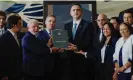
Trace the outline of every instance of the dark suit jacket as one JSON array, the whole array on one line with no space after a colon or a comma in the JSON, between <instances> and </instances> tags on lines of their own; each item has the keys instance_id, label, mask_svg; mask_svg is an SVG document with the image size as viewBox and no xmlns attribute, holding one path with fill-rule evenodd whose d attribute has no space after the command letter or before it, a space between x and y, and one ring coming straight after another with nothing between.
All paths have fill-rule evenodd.
<instances>
[{"instance_id":1,"label":"dark suit jacket","mask_svg":"<svg viewBox=\"0 0 133 80\"><path fill-rule=\"evenodd\" d=\"M47 44L49 40L50 38L50 37L47 31L46 30L45 28L44 30L40 31L38 35L38 37L42 40L44 40Z\"/></svg>"},{"instance_id":2,"label":"dark suit jacket","mask_svg":"<svg viewBox=\"0 0 133 80\"><path fill-rule=\"evenodd\" d=\"M50 58L51 58L50 54L50 50L46 43L47 42L45 42L42 40L41 40L34 35L29 32L27 32L23 38L22 41L23 55L23 59L24 71L27 75L36 76L44 76L44 73L47 72L51 72L53 68L53 64Z\"/></svg>"},{"instance_id":3,"label":"dark suit jacket","mask_svg":"<svg viewBox=\"0 0 133 80\"><path fill-rule=\"evenodd\" d=\"M115 45L118 39L119 38L116 38L112 37L107 45L106 49L105 50L104 66L104 71L106 78L109 78L106 80L112 80L113 72L114 74L114 69L113 56L115 49Z\"/></svg>"},{"instance_id":4,"label":"dark suit jacket","mask_svg":"<svg viewBox=\"0 0 133 80\"><path fill-rule=\"evenodd\" d=\"M82 19L78 27L76 33L74 41L73 39L72 30L73 26L73 22L71 22L65 25L65 30L67 30L69 39L69 43L70 42L74 44L78 46L76 47L80 50L82 50L86 52L90 50L92 46L93 38L94 28L93 24ZM78 54L74 54L71 52L67 52L73 55L70 56L72 56L71 59L71 64L72 62L71 66L73 66L73 70L74 68L76 72L79 71L79 72L83 72L85 69L84 69L86 65L85 66L86 62L85 57L86 56ZM88 54L90 54L89 52ZM93 55L92 53L91 55Z\"/></svg>"},{"instance_id":5,"label":"dark suit jacket","mask_svg":"<svg viewBox=\"0 0 133 80\"><path fill-rule=\"evenodd\" d=\"M102 45L100 41L99 42L100 30L97 26L97 28L94 33L93 46L94 46L93 50L94 56L95 54L95 59L96 59L94 63L95 63L95 67L94 65L95 69L95 75L98 76L101 74L100 72L101 58L101 51ZM102 37L105 38L105 36ZM99 78L100 77L96 78L99 79Z\"/></svg>"},{"instance_id":6,"label":"dark suit jacket","mask_svg":"<svg viewBox=\"0 0 133 80\"><path fill-rule=\"evenodd\" d=\"M22 70L22 56L21 47L19 47L15 39L11 33L7 30L0 38L0 52L1 50L0 59L0 65L1 63L0 70L0 74L3 76L16 76L21 74Z\"/></svg>"},{"instance_id":7,"label":"dark suit jacket","mask_svg":"<svg viewBox=\"0 0 133 80\"><path fill-rule=\"evenodd\" d=\"M93 24L82 19L80 23L76 32L75 39L73 40L72 30L73 26L73 22L71 22L65 25L65 30L67 30L69 39L69 43L70 42L74 44L77 45L78 49L80 50L81 49L85 51L87 51L89 47L90 48L92 45L93 39L92 39L94 31L94 27Z\"/></svg>"},{"instance_id":8,"label":"dark suit jacket","mask_svg":"<svg viewBox=\"0 0 133 80\"><path fill-rule=\"evenodd\" d=\"M60 62L61 60L60 61L60 56L62 53L61 54L58 52L54 52L56 53L51 53L51 57L53 57L48 60L52 59L50 60L53 61L54 65L53 67L54 67L53 71L57 71L59 74L59 71L62 67ZM47 44L50 38L50 36L46 30L46 29L43 30L38 33L39 40L40 39L46 42ZM58 74L55 75L60 76Z\"/></svg>"}]
</instances>

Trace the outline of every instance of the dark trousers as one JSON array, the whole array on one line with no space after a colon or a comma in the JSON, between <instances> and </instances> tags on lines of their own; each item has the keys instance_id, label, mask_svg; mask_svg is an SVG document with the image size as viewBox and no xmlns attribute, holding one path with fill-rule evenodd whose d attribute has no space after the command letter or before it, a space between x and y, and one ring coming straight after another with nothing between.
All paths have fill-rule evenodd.
<instances>
[{"instance_id":1,"label":"dark trousers","mask_svg":"<svg viewBox=\"0 0 133 80\"><path fill-rule=\"evenodd\" d=\"M44 76L33 76L25 74L24 76L24 80L54 80L53 75L52 73L45 73Z\"/></svg>"},{"instance_id":2,"label":"dark trousers","mask_svg":"<svg viewBox=\"0 0 133 80\"><path fill-rule=\"evenodd\" d=\"M22 80L23 76L19 77L21 76L17 77L8 76L8 80ZM1 80L2 80L2 76L0 79Z\"/></svg>"},{"instance_id":3,"label":"dark trousers","mask_svg":"<svg viewBox=\"0 0 133 80\"><path fill-rule=\"evenodd\" d=\"M104 67L107 66L103 63L102 62L100 68L99 66L100 72L99 76L100 74L99 78L96 79L99 80L113 80L113 77L112 79L114 71L113 68L113 66L108 67L110 68Z\"/></svg>"},{"instance_id":4,"label":"dark trousers","mask_svg":"<svg viewBox=\"0 0 133 80\"><path fill-rule=\"evenodd\" d=\"M24 80L50 80L45 78L44 77L36 76L35 76L24 76Z\"/></svg>"},{"instance_id":5,"label":"dark trousers","mask_svg":"<svg viewBox=\"0 0 133 80\"><path fill-rule=\"evenodd\" d=\"M131 73L119 73L118 76L118 80L131 80Z\"/></svg>"},{"instance_id":6,"label":"dark trousers","mask_svg":"<svg viewBox=\"0 0 133 80\"><path fill-rule=\"evenodd\" d=\"M70 66L70 71L72 80L94 80L94 63L93 59L88 59L83 56L84 55L73 55L71 59Z\"/></svg>"}]
</instances>

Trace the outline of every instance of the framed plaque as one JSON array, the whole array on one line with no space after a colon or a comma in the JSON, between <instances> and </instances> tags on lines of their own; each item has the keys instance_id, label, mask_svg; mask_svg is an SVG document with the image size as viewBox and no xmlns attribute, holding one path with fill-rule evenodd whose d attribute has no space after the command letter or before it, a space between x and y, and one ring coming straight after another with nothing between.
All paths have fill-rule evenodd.
<instances>
[{"instance_id":1,"label":"framed plaque","mask_svg":"<svg viewBox=\"0 0 133 80\"><path fill-rule=\"evenodd\" d=\"M52 31L52 38L54 47L61 48L67 48L68 46L68 35L66 30L58 29L56 29Z\"/></svg>"}]
</instances>

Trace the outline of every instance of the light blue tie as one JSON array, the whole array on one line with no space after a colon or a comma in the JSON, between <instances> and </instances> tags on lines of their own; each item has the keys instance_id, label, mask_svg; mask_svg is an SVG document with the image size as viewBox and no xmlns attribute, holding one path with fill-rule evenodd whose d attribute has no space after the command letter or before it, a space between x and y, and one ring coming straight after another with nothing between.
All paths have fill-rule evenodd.
<instances>
[{"instance_id":1,"label":"light blue tie","mask_svg":"<svg viewBox=\"0 0 133 80\"><path fill-rule=\"evenodd\" d=\"M74 40L76 32L77 27L76 29L77 26L77 23L74 23L73 26L73 40Z\"/></svg>"}]
</instances>

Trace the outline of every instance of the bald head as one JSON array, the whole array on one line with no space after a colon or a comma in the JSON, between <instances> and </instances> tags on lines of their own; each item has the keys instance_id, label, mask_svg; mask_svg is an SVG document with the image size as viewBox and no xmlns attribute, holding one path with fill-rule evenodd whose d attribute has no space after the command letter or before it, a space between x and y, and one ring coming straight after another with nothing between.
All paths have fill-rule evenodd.
<instances>
[{"instance_id":1,"label":"bald head","mask_svg":"<svg viewBox=\"0 0 133 80\"><path fill-rule=\"evenodd\" d=\"M97 18L97 23L100 29L101 28L102 28L104 24L108 22L107 16L104 14L99 14Z\"/></svg>"}]
</instances>

